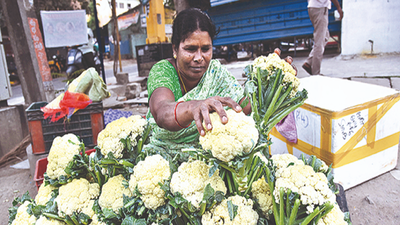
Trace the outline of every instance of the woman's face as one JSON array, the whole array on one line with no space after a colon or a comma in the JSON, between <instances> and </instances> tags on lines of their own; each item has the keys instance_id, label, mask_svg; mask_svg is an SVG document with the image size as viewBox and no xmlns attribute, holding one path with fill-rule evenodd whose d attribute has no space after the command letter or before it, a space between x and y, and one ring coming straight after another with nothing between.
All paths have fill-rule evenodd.
<instances>
[{"instance_id":1,"label":"woman's face","mask_svg":"<svg viewBox=\"0 0 400 225\"><path fill-rule=\"evenodd\" d=\"M179 44L178 48L174 47L174 53L177 57L176 58L177 62L177 66L182 76L191 81L199 81L203 75L206 71L212 58L212 41L208 33L208 32L197 30L190 35L184 41Z\"/></svg>"}]
</instances>

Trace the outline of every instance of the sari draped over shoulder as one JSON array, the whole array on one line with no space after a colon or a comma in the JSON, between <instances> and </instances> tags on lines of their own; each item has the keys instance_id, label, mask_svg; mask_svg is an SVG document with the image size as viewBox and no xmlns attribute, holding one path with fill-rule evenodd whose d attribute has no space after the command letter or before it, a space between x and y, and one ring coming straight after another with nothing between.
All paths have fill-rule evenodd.
<instances>
[{"instance_id":1,"label":"sari draped over shoulder","mask_svg":"<svg viewBox=\"0 0 400 225\"><path fill-rule=\"evenodd\" d=\"M178 76L173 66L166 60L162 60L154 66L150 72L148 83L149 98L154 90L159 87L166 87L172 90L175 96L175 101L180 101L203 100L213 96L230 97L235 101L238 102L243 98L244 94L243 88L240 85L234 76L223 66L216 60L211 60L209 67L196 87L189 91L189 92L182 96ZM149 109L146 117L152 128L152 134L150 138L150 143L145 147L156 148L162 147L167 150L180 150L184 148L199 147L199 134L194 121L190 124L188 128L182 129L178 131L169 131L158 126ZM164 75L171 76L170 80Z\"/></svg>"}]
</instances>

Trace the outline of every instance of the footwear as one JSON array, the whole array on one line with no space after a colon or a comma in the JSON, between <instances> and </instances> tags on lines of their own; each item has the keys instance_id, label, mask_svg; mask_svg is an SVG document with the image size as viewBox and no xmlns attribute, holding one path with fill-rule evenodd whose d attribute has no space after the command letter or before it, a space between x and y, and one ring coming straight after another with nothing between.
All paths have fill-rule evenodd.
<instances>
[{"instance_id":1,"label":"footwear","mask_svg":"<svg viewBox=\"0 0 400 225\"><path fill-rule=\"evenodd\" d=\"M310 75L312 75L311 67L308 63L304 63L302 66L303 69Z\"/></svg>"}]
</instances>

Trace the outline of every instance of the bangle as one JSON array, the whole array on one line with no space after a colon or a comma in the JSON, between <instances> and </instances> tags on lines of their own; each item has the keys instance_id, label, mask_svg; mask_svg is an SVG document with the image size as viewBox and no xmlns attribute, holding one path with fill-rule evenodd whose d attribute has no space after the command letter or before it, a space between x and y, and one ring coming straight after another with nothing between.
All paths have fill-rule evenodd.
<instances>
[{"instance_id":1,"label":"bangle","mask_svg":"<svg viewBox=\"0 0 400 225\"><path fill-rule=\"evenodd\" d=\"M185 127L181 125L180 124L177 119L177 116L176 111L179 104L185 102L183 101L179 101L175 106L174 111L174 115L175 121L178 125L180 127L183 129L189 127L191 123L190 123Z\"/></svg>"}]
</instances>

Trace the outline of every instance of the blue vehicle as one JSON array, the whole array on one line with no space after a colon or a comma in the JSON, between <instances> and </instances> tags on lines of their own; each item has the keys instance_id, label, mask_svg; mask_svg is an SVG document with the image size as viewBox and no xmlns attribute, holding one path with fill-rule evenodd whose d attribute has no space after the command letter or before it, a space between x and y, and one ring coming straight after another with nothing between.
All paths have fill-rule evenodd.
<instances>
[{"instance_id":1,"label":"blue vehicle","mask_svg":"<svg viewBox=\"0 0 400 225\"><path fill-rule=\"evenodd\" d=\"M219 30L219 33L213 42L213 46L227 46L234 49L236 44L243 43L251 43L251 46L257 46L257 49L248 49L248 51L257 51L257 54L264 54L273 51L274 48L278 47L283 51L287 50L291 47L302 45L311 49L313 43L312 38L314 29L308 15L307 4L307 0L249 0L245 1L241 0L211 0L211 7L207 12ZM333 4L329 14L329 30L332 36L338 36L340 39L341 27L341 22L334 19L334 11L336 9ZM343 1L339 0L339 4Z\"/></svg>"}]
</instances>

